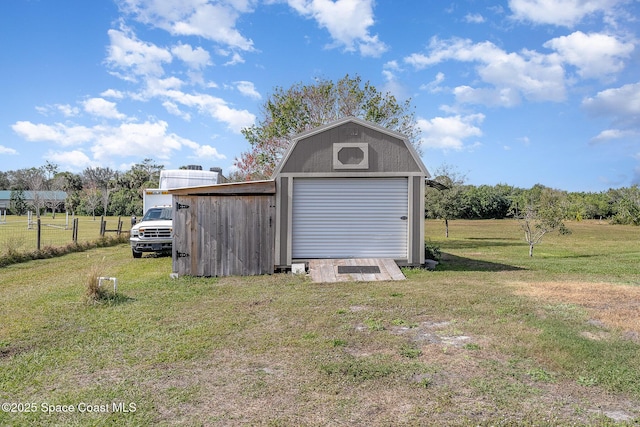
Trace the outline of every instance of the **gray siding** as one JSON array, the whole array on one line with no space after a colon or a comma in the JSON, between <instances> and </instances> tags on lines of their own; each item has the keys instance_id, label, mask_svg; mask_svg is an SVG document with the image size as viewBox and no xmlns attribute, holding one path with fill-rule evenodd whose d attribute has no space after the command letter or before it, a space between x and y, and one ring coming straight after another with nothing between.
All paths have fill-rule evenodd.
<instances>
[{"instance_id":1,"label":"gray siding","mask_svg":"<svg viewBox=\"0 0 640 427\"><path fill-rule=\"evenodd\" d=\"M276 244L276 255L275 264L278 266L284 266L288 265L288 255L287 251L288 247L288 241L289 229L288 225L289 221L289 191L291 178L283 177L277 180L277 188L276 192L279 206L278 207L277 217L278 224Z\"/></svg>"},{"instance_id":2,"label":"gray siding","mask_svg":"<svg viewBox=\"0 0 640 427\"><path fill-rule=\"evenodd\" d=\"M291 190L295 188L297 180L309 178L320 179L349 178L354 179L398 178L404 177L408 179L409 201L408 219L407 252L403 259L397 259L398 264L407 265L419 265L424 263L424 180L429 174L419 156L407 141L403 135L357 118L350 117L309 131L296 137L281 163L276 170L275 178L277 183L277 227L275 263L279 267L286 267L292 263L292 228L294 220L292 209L296 201ZM345 255L356 257L361 250L356 247L353 252Z\"/></svg>"},{"instance_id":3,"label":"gray siding","mask_svg":"<svg viewBox=\"0 0 640 427\"><path fill-rule=\"evenodd\" d=\"M411 217L412 249L411 264L422 264L425 262L424 255L424 177L418 176L413 176L413 198L412 207L413 209Z\"/></svg>"},{"instance_id":4,"label":"gray siding","mask_svg":"<svg viewBox=\"0 0 640 427\"><path fill-rule=\"evenodd\" d=\"M416 162L402 140L374 129L355 123L346 123L337 127L328 129L323 132L298 140L296 145L280 172L281 173L326 173L335 172L333 165L333 144L347 142L368 143L369 167L365 172L374 173L397 172L421 172L420 166Z\"/></svg>"}]
</instances>

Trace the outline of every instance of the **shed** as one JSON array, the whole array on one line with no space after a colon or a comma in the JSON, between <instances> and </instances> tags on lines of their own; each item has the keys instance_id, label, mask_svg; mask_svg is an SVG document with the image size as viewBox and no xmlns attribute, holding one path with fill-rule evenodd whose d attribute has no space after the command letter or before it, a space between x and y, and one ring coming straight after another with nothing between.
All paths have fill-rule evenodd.
<instances>
[{"instance_id":1,"label":"shed","mask_svg":"<svg viewBox=\"0 0 640 427\"><path fill-rule=\"evenodd\" d=\"M271 274L277 269L290 268L293 263L314 259L371 258L390 258L400 265L416 266L424 264L424 199L425 179L430 175L406 136L360 119L348 117L301 134L294 139L275 172L272 180L202 186L169 190L173 197L173 272L179 275L214 276Z\"/></svg>"},{"instance_id":2,"label":"shed","mask_svg":"<svg viewBox=\"0 0 640 427\"><path fill-rule=\"evenodd\" d=\"M416 266L424 264L424 201L425 179L430 176L418 154L405 136L375 124L353 117L348 117L298 135L293 141L274 174L276 186L275 263L277 267L286 267L297 261L322 258L392 258L400 265Z\"/></svg>"},{"instance_id":3,"label":"shed","mask_svg":"<svg viewBox=\"0 0 640 427\"><path fill-rule=\"evenodd\" d=\"M276 190L274 181L254 181L256 182L232 183L167 190L173 195L173 272L179 275L204 276L254 275L274 273L273 245L274 239L275 194Z\"/></svg>"}]
</instances>

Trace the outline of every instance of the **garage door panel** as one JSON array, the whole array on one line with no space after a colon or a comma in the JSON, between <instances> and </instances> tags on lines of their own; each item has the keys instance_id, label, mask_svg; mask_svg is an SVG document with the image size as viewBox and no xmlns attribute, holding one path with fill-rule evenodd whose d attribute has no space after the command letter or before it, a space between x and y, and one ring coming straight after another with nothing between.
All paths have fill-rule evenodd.
<instances>
[{"instance_id":1,"label":"garage door panel","mask_svg":"<svg viewBox=\"0 0 640 427\"><path fill-rule=\"evenodd\" d=\"M297 259L310 258L387 257L398 259L407 258L408 236L408 182L406 178L354 178L352 179L295 179L293 187L292 232L292 258Z\"/></svg>"}]
</instances>

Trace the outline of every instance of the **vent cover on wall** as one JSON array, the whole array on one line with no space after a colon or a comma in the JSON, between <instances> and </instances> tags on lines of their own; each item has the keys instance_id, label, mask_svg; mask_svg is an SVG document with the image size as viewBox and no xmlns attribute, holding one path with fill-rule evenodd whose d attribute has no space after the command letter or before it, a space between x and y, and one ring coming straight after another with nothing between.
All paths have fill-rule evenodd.
<instances>
[{"instance_id":1,"label":"vent cover on wall","mask_svg":"<svg viewBox=\"0 0 640 427\"><path fill-rule=\"evenodd\" d=\"M333 143L333 169L369 169L369 150L368 143Z\"/></svg>"}]
</instances>

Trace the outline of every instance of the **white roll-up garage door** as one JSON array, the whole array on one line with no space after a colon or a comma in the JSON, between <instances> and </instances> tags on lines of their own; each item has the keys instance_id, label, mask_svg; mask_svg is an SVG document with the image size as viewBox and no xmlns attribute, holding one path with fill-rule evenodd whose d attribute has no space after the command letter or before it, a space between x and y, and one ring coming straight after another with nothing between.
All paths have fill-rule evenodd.
<instances>
[{"instance_id":1,"label":"white roll-up garage door","mask_svg":"<svg viewBox=\"0 0 640 427\"><path fill-rule=\"evenodd\" d=\"M292 259L332 258L361 258L380 257L398 259L408 259L408 178L295 178L293 182L292 237Z\"/></svg>"}]
</instances>

